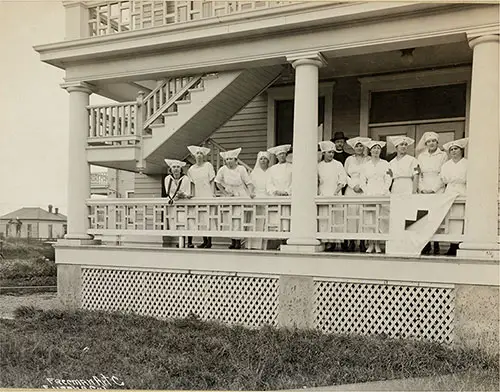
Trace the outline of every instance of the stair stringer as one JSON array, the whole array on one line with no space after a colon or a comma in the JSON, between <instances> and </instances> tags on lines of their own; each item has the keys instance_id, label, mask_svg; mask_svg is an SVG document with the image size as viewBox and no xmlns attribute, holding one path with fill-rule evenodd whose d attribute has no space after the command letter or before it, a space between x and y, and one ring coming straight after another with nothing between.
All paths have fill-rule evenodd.
<instances>
[{"instance_id":1,"label":"stair stringer","mask_svg":"<svg viewBox=\"0 0 500 392\"><path fill-rule=\"evenodd\" d=\"M281 74L282 66L272 66L259 68L248 69L241 71L220 73L217 78L208 78L204 84L204 91L192 91L190 102L178 105L177 115L165 116L165 122L164 126L153 129L153 136L144 140L144 156L146 163L163 164L164 158L177 159L183 159L186 155L188 145L198 145L208 138L218 129L229 120L250 101L264 90Z\"/></svg>"}]
</instances>

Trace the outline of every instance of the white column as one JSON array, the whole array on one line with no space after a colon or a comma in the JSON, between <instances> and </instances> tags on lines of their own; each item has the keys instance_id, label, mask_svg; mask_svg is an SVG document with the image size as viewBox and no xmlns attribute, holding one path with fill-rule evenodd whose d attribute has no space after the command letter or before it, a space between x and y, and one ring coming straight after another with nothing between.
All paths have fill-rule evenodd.
<instances>
[{"instance_id":1,"label":"white column","mask_svg":"<svg viewBox=\"0 0 500 392\"><path fill-rule=\"evenodd\" d=\"M471 90L469 128L467 188L465 239L458 252L458 257L467 258L492 259L498 259L500 254L498 240L498 175L500 134L499 67L499 34L482 35L468 42L473 50L473 60Z\"/></svg>"},{"instance_id":2,"label":"white column","mask_svg":"<svg viewBox=\"0 0 500 392\"><path fill-rule=\"evenodd\" d=\"M320 249L320 242L316 239L317 225L317 214L315 202L317 191L317 143L319 80L319 67L325 65L326 61L320 53L316 52L287 57L295 69L294 121L293 138L293 159L291 209L291 235L286 246L282 246L282 250L286 252L314 252Z\"/></svg>"},{"instance_id":3,"label":"white column","mask_svg":"<svg viewBox=\"0 0 500 392\"><path fill-rule=\"evenodd\" d=\"M68 83L61 86L67 90L69 94L69 142L68 151L69 155L68 166L68 232L64 239L77 240L86 240L92 238L87 234L88 226L88 209L86 205L86 200L90 198L90 165L87 160L86 150L89 127L89 117L87 107L89 104L89 97L92 92L88 85L84 83Z\"/></svg>"}]
</instances>

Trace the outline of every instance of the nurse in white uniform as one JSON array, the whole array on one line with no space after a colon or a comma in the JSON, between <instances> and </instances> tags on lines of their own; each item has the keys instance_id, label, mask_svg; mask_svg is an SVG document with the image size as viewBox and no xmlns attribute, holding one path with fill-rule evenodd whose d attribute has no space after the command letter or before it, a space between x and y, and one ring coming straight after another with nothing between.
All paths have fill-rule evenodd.
<instances>
[{"instance_id":1,"label":"nurse in white uniform","mask_svg":"<svg viewBox=\"0 0 500 392\"><path fill-rule=\"evenodd\" d=\"M266 186L267 193L271 196L291 196L292 190L292 163L287 161L287 155L291 148L290 144L273 147L268 149L268 152L275 155L277 160L276 164L269 168L269 174ZM280 221L280 214L269 214L270 224L277 228L278 231L290 231L290 221L286 220ZM283 216L291 219L291 206L283 206L281 210ZM284 243L287 241L281 241Z\"/></svg>"},{"instance_id":2,"label":"nurse in white uniform","mask_svg":"<svg viewBox=\"0 0 500 392\"><path fill-rule=\"evenodd\" d=\"M393 179L391 193L396 194L411 194L417 192L419 171L418 163L417 159L407 154L408 147L414 143L414 140L405 136L392 136L387 138L389 143L393 144L396 148L397 154L389 163L391 175Z\"/></svg>"},{"instance_id":3,"label":"nurse in white uniform","mask_svg":"<svg viewBox=\"0 0 500 392\"><path fill-rule=\"evenodd\" d=\"M444 186L440 175L442 166L448 159L447 154L439 148L439 135L434 132L425 132L419 142L416 148L416 154L420 170L420 177L418 183L418 192L422 194L434 194L444 192ZM424 254L429 254L431 250L430 241L424 248L422 252ZM440 251L439 242L434 242L434 254L439 254Z\"/></svg>"},{"instance_id":4,"label":"nurse in white uniform","mask_svg":"<svg viewBox=\"0 0 500 392\"><path fill-rule=\"evenodd\" d=\"M178 160L170 159L165 159L165 162L169 168L170 174L165 177L164 184L167 200L168 198L168 204L174 204L177 200L188 199L192 197L191 188L191 182L188 176L183 174L182 169L187 163ZM176 222L182 223L186 221L186 215L185 211L177 211L177 215L175 216L177 210L173 207L167 207L168 218L166 219L167 229L175 229L176 225ZM187 248L193 248L192 237L187 237Z\"/></svg>"},{"instance_id":5,"label":"nurse in white uniform","mask_svg":"<svg viewBox=\"0 0 500 392\"><path fill-rule=\"evenodd\" d=\"M205 161L206 156L210 152L209 148L197 146L187 146L188 149L196 161L188 170L187 174L194 186L194 198L203 198L205 199L214 197L214 186L215 172L213 166L210 162ZM207 230L211 230L208 212L204 213L199 212L200 216L199 217L202 222L200 222ZM211 237L203 237L203 243L197 246L199 248L212 248L212 241ZM215 214L215 207L208 207L212 213L211 215Z\"/></svg>"},{"instance_id":6,"label":"nurse in white uniform","mask_svg":"<svg viewBox=\"0 0 500 392\"><path fill-rule=\"evenodd\" d=\"M441 178L445 186L445 193L455 193L461 196L466 196L467 160L464 156L465 148L468 142L468 138L464 138L447 143L443 146L450 156L450 160L443 164L441 171ZM459 221L449 221L449 229L450 233L463 233L463 222ZM461 205L453 205L450 210L450 215L452 216L463 217L465 213L465 207L462 203ZM451 243L447 255L456 255L458 248L458 243Z\"/></svg>"},{"instance_id":7,"label":"nurse in white uniform","mask_svg":"<svg viewBox=\"0 0 500 392\"><path fill-rule=\"evenodd\" d=\"M271 154L267 151L259 151L254 167L250 175L251 180L255 188L255 192L256 198L264 198L269 197L266 188L269 175L269 171ZM265 212L265 206L259 205L256 208L256 225L255 229L258 231L263 231L266 223ZM268 240L259 238L251 238L247 240L248 249L267 249L267 244Z\"/></svg>"},{"instance_id":8,"label":"nurse in white uniform","mask_svg":"<svg viewBox=\"0 0 500 392\"><path fill-rule=\"evenodd\" d=\"M220 153L226 164L219 169L215 178L215 183L224 196L229 197L255 197L254 187L245 167L237 163L237 159L241 151L241 148ZM241 231L241 225L241 219L249 219L249 217L242 217L241 206L234 206L232 210L233 214L223 213L222 218L224 222L232 221L231 225L232 231ZM241 249L241 239L233 239L229 249ZM234 218L230 215L239 216L240 220Z\"/></svg>"},{"instance_id":9,"label":"nurse in white uniform","mask_svg":"<svg viewBox=\"0 0 500 392\"><path fill-rule=\"evenodd\" d=\"M345 186L347 182L347 176L343 167L339 161L333 159L335 150L335 144L330 141L323 141L318 143L323 154L323 160L318 163L318 196L337 196L342 195L342 190ZM343 211L335 211L333 216L334 232L345 232L345 227L343 226L344 218ZM320 220L319 230L322 232L330 232L329 220ZM319 215L328 217L329 213L329 206L321 206L319 210ZM335 250L335 244L330 242L326 242L325 247L326 252ZM340 244L343 241L336 241Z\"/></svg>"},{"instance_id":10,"label":"nurse in white uniform","mask_svg":"<svg viewBox=\"0 0 500 392\"><path fill-rule=\"evenodd\" d=\"M369 149L370 158L363 166L360 175L360 182L363 193L367 196L379 196L388 195L391 182L391 177L389 174L389 163L380 158L380 154L386 143L382 141L370 141L364 144ZM365 211L365 216L366 220L363 223L376 226L376 215L375 211ZM369 241L369 245L366 252L371 253L375 250L376 253L381 253L379 241ZM380 234L386 232L388 229L387 225L380 222L378 225ZM384 215L388 215L387 207L380 207L380 213ZM374 228L369 227L364 230L366 232L374 232Z\"/></svg>"},{"instance_id":11,"label":"nurse in white uniform","mask_svg":"<svg viewBox=\"0 0 500 392\"><path fill-rule=\"evenodd\" d=\"M347 176L347 187L345 191L345 196L362 196L363 192L360 181L360 175L363 165L371 159L365 154L365 144L371 140L370 138L362 137L349 138L346 143L355 151L354 155L347 157L344 166ZM360 220L349 219L347 223L348 231L350 233L359 233ZM355 217L359 216L360 207L357 205L352 205L348 207L348 216ZM351 240L349 242L348 251L355 251L355 241ZM365 252L366 248L364 240L361 240L359 246L360 252Z\"/></svg>"}]
</instances>

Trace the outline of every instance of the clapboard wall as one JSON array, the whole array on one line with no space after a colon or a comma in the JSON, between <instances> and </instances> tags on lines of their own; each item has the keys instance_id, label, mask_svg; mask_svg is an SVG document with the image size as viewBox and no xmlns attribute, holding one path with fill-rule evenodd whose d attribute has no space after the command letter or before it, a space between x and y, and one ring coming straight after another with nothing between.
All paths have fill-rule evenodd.
<instances>
[{"instance_id":1,"label":"clapboard wall","mask_svg":"<svg viewBox=\"0 0 500 392\"><path fill-rule=\"evenodd\" d=\"M225 149L230 150L242 147L242 151L239 158L253 168L258 152L267 149L267 93L264 92L255 98L250 102L211 136L211 138Z\"/></svg>"}]
</instances>

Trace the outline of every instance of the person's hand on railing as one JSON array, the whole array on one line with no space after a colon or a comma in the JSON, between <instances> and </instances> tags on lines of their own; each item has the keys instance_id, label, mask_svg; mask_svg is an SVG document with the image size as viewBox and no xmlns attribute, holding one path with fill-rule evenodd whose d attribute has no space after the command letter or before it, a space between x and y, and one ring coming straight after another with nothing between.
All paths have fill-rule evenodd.
<instances>
[{"instance_id":1,"label":"person's hand on railing","mask_svg":"<svg viewBox=\"0 0 500 392\"><path fill-rule=\"evenodd\" d=\"M353 189L355 193L363 193L363 191L360 186L361 185L355 185Z\"/></svg>"},{"instance_id":2,"label":"person's hand on railing","mask_svg":"<svg viewBox=\"0 0 500 392\"><path fill-rule=\"evenodd\" d=\"M253 198L252 199L256 197L254 196L256 196L254 192L251 192L249 196L251 197L249 198Z\"/></svg>"},{"instance_id":3,"label":"person's hand on railing","mask_svg":"<svg viewBox=\"0 0 500 392\"><path fill-rule=\"evenodd\" d=\"M388 175L391 177L395 176L394 175L393 172L391 168L389 168L386 173Z\"/></svg>"}]
</instances>

